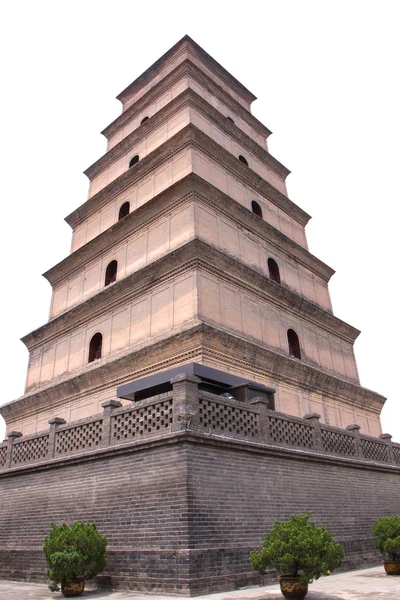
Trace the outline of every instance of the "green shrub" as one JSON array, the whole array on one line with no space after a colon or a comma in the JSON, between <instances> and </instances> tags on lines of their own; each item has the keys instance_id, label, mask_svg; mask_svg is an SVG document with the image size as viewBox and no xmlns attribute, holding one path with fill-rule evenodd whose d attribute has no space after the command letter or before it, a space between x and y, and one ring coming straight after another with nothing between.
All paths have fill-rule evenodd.
<instances>
[{"instance_id":1,"label":"green shrub","mask_svg":"<svg viewBox=\"0 0 400 600\"><path fill-rule=\"evenodd\" d=\"M400 515L393 515L391 516L383 517L376 520L371 527L371 534L377 537L376 548L384 555L388 555L391 560L400 560Z\"/></svg>"},{"instance_id":2,"label":"green shrub","mask_svg":"<svg viewBox=\"0 0 400 600\"><path fill-rule=\"evenodd\" d=\"M266 534L261 551L253 550L249 557L250 563L261 575L265 574L267 568L273 568L282 574L294 577L298 576L304 581L310 582L314 579L318 579L321 574L333 571L340 566L344 556L343 548L332 536L325 528L308 521L310 513L302 515L293 515L285 522L275 521L271 532Z\"/></svg>"},{"instance_id":3,"label":"green shrub","mask_svg":"<svg viewBox=\"0 0 400 600\"><path fill-rule=\"evenodd\" d=\"M89 579L93 578L103 570L107 563L105 552L107 543L107 539L98 532L95 524L74 522L70 527L64 523L57 527L53 522L50 529L49 537L45 539L43 549L49 569L47 573L49 578L55 583L73 582L80 578Z\"/></svg>"}]
</instances>

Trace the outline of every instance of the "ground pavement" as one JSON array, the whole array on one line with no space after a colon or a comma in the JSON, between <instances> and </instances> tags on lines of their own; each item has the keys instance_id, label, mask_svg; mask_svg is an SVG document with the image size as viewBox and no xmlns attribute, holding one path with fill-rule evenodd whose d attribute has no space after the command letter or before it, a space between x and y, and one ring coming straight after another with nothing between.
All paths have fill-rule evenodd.
<instances>
[{"instance_id":1,"label":"ground pavement","mask_svg":"<svg viewBox=\"0 0 400 600\"><path fill-rule=\"evenodd\" d=\"M384 573L383 565L375 568L344 573L334 574L328 577L323 577L309 586L309 592L305 600L400 600L400 576L388 576ZM0 600L64 600L61 592L51 593L46 585L4 581L0 581ZM283 600L278 585L247 588L231 592L223 592L195 597L198 600ZM178 596L159 595L120 591L118 592L88 590L81 596L82 600L193 600L193 598Z\"/></svg>"}]
</instances>

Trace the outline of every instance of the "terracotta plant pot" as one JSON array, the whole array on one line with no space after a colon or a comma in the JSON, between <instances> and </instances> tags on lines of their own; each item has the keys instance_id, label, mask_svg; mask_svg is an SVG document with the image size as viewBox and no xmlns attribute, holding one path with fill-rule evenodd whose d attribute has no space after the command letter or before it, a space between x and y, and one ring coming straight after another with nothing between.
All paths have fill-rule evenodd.
<instances>
[{"instance_id":1,"label":"terracotta plant pot","mask_svg":"<svg viewBox=\"0 0 400 600\"><path fill-rule=\"evenodd\" d=\"M284 575L279 577L281 591L284 597L289 600L303 600L307 594L308 590L308 583L303 581L298 577L293 577Z\"/></svg>"},{"instance_id":2,"label":"terracotta plant pot","mask_svg":"<svg viewBox=\"0 0 400 600\"><path fill-rule=\"evenodd\" d=\"M83 593L85 586L85 580L84 579L73 582L63 583L61 587L62 594L66 597L75 597L79 596Z\"/></svg>"},{"instance_id":3,"label":"terracotta plant pot","mask_svg":"<svg viewBox=\"0 0 400 600\"><path fill-rule=\"evenodd\" d=\"M400 575L400 560L392 561L394 560L385 560L384 562L384 566L385 570L388 575Z\"/></svg>"}]
</instances>

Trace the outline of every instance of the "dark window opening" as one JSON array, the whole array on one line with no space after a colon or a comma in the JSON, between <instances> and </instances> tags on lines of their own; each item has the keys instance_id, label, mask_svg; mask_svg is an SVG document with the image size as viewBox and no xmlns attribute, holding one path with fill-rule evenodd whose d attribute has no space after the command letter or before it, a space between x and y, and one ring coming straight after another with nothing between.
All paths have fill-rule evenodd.
<instances>
[{"instance_id":1,"label":"dark window opening","mask_svg":"<svg viewBox=\"0 0 400 600\"><path fill-rule=\"evenodd\" d=\"M130 203L128 202L124 202L126 203L122 204L119 211L118 220L120 220L122 219L129 214L130 210Z\"/></svg>"},{"instance_id":2,"label":"dark window opening","mask_svg":"<svg viewBox=\"0 0 400 600\"><path fill-rule=\"evenodd\" d=\"M101 358L102 348L102 334L98 332L92 338L90 342L89 349L89 356L88 361L89 363Z\"/></svg>"},{"instance_id":3,"label":"dark window opening","mask_svg":"<svg viewBox=\"0 0 400 600\"><path fill-rule=\"evenodd\" d=\"M132 167L139 162L139 155L135 155L130 161L129 166L130 169Z\"/></svg>"},{"instance_id":4,"label":"dark window opening","mask_svg":"<svg viewBox=\"0 0 400 600\"><path fill-rule=\"evenodd\" d=\"M240 157L238 157L241 162L247 166L248 166L248 162L244 156L240 155L238 156Z\"/></svg>"},{"instance_id":5,"label":"dark window opening","mask_svg":"<svg viewBox=\"0 0 400 600\"><path fill-rule=\"evenodd\" d=\"M107 267L105 275L105 287L116 281L117 275L117 260L112 260Z\"/></svg>"},{"instance_id":6,"label":"dark window opening","mask_svg":"<svg viewBox=\"0 0 400 600\"><path fill-rule=\"evenodd\" d=\"M274 281L279 284L281 283L279 268L277 264L274 259L270 258L268 258L268 263L269 275L270 279Z\"/></svg>"},{"instance_id":7,"label":"dark window opening","mask_svg":"<svg viewBox=\"0 0 400 600\"><path fill-rule=\"evenodd\" d=\"M142 124L150 118L147 116L145 116L142 120L140 124Z\"/></svg>"},{"instance_id":8,"label":"dark window opening","mask_svg":"<svg viewBox=\"0 0 400 600\"><path fill-rule=\"evenodd\" d=\"M259 204L254 200L253 200L251 204L252 212L258 216L258 217L263 218L262 210Z\"/></svg>"},{"instance_id":9,"label":"dark window opening","mask_svg":"<svg viewBox=\"0 0 400 600\"><path fill-rule=\"evenodd\" d=\"M230 122L234 124L234 120L229 116L227 116L226 119L230 121Z\"/></svg>"},{"instance_id":10,"label":"dark window opening","mask_svg":"<svg viewBox=\"0 0 400 600\"><path fill-rule=\"evenodd\" d=\"M293 329L289 329L287 332L288 345L289 349L289 355L299 359L301 359L301 355L299 339L296 333Z\"/></svg>"}]
</instances>

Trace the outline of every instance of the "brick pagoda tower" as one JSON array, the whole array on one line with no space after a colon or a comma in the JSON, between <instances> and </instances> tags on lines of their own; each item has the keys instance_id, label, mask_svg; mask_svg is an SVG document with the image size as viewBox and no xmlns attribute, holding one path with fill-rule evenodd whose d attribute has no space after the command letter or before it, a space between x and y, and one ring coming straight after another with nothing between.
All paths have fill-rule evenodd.
<instances>
[{"instance_id":1,"label":"brick pagoda tower","mask_svg":"<svg viewBox=\"0 0 400 600\"><path fill-rule=\"evenodd\" d=\"M44 429L54 413L68 421L98 413L103 401L115 397L117 386L150 374L193 361L276 388L275 406L278 411L299 416L312 411L320 413L324 422L341 428L355 422L366 432L376 436L381 432L379 418L384 398L360 386L352 345L360 332L333 316L327 285L333 271L309 252L304 228L310 217L288 198L285 181L289 171L269 153L266 140L271 132L249 112L254 96L187 35L119 95L123 113L103 131L108 143L106 153L85 171L90 181L89 199L65 219L73 230L71 254L45 274L53 289L49 323L23 338L30 354L25 396L0 408L9 429L17 429L27 434Z\"/></svg>"},{"instance_id":2,"label":"brick pagoda tower","mask_svg":"<svg viewBox=\"0 0 400 600\"><path fill-rule=\"evenodd\" d=\"M109 541L107 575L113 587L188 594L230 589L259 581L248 561L249 552L258 546L275 519L312 510L313 519L328 528L345 547L345 567L352 568L376 564L377 557L370 529L375 518L400 511L400 445L381 432L379 417L385 398L360 386L353 348L358 331L333 315L327 284L333 271L309 252L304 229L310 217L288 198L285 181L289 171L268 152L266 140L271 132L251 115L250 106L255 97L187 35L118 96L123 113L103 131L108 141L107 152L85 171L90 181L89 199L66 218L73 231L71 254L45 274L53 289L49 322L23 338L30 355L25 395L0 407L7 424L8 439L0 444L0 578L44 581L46 570L41 546L52 522L94 521Z\"/></svg>"}]
</instances>

